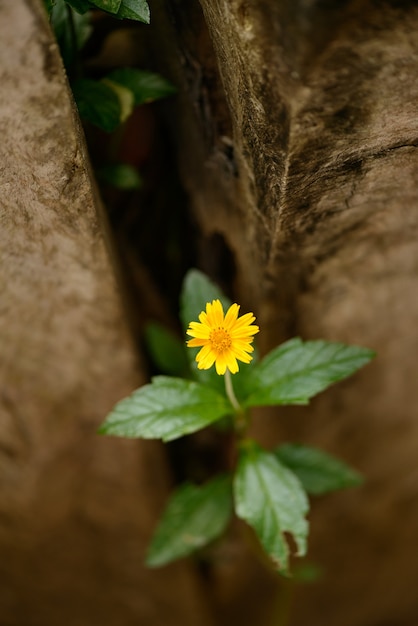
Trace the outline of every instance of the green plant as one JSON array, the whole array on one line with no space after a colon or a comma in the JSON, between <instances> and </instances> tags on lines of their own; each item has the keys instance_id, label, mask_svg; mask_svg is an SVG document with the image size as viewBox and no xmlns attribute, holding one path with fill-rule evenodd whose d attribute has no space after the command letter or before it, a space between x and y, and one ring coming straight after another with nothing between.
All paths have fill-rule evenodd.
<instances>
[{"instance_id":1,"label":"green plant","mask_svg":"<svg viewBox=\"0 0 418 626\"><path fill-rule=\"evenodd\" d=\"M118 19L128 19L140 21L148 24L150 20L150 13L147 0L44 0L45 6L50 16L55 11L60 12L65 4L81 16L93 9L98 9L105 12Z\"/></svg>"},{"instance_id":2,"label":"green plant","mask_svg":"<svg viewBox=\"0 0 418 626\"><path fill-rule=\"evenodd\" d=\"M298 556L306 554L308 530L307 514L309 509L308 494L319 494L360 484L361 477L344 463L317 449L295 444L284 444L271 451L264 449L248 436L251 408L269 405L307 404L311 398L332 384L349 376L372 359L373 352L365 348L322 341L305 341L295 338L274 349L260 361L252 345L253 337L259 330L251 313L238 317L238 305L232 304L206 276L193 269L186 276L181 297L181 320L190 337L187 345L154 324L149 345L162 367L169 360L170 376L158 376L115 406L100 429L103 434L125 437L155 438L170 441L214 424L221 424L231 430L236 451L234 465L202 485L183 484L174 492L152 539L147 558L148 566L160 566L190 554L223 534L234 512L253 528L264 550L279 571L286 574L289 569L289 546L285 533L292 535ZM237 359L245 364L238 366Z\"/></svg>"},{"instance_id":3,"label":"green plant","mask_svg":"<svg viewBox=\"0 0 418 626\"><path fill-rule=\"evenodd\" d=\"M158 74L133 67L117 68L98 78L89 76L82 62L81 53L93 30L91 16L92 10L98 10L116 19L129 19L148 24L150 20L150 12L147 0L43 0L58 43L80 116L85 121L111 134L127 121L136 107L170 96L176 92L175 86ZM99 181L122 190L138 189L142 182L140 175L132 165L125 163L110 163L101 167L97 172Z\"/></svg>"}]
</instances>

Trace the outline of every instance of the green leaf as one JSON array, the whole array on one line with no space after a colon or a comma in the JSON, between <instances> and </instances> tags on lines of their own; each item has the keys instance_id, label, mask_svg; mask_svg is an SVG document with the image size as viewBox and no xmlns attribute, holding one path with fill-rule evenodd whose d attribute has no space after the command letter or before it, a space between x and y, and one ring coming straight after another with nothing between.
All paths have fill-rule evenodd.
<instances>
[{"instance_id":1,"label":"green leaf","mask_svg":"<svg viewBox=\"0 0 418 626\"><path fill-rule=\"evenodd\" d=\"M223 293L218 286L213 283L205 274L195 269L191 269L186 275L183 282L182 290L180 300L180 316L184 329L187 329L191 321L198 321L198 316L206 308L206 303L211 302L218 298L222 303L225 311L230 307L232 303Z\"/></svg>"},{"instance_id":2,"label":"green leaf","mask_svg":"<svg viewBox=\"0 0 418 626\"><path fill-rule=\"evenodd\" d=\"M220 476L200 487L192 484L186 484L180 487L172 496L153 537L147 555L146 564L151 567L161 566L188 555L201 548L222 534L231 518L232 508L231 486L229 476Z\"/></svg>"},{"instance_id":3,"label":"green leaf","mask_svg":"<svg viewBox=\"0 0 418 626\"><path fill-rule=\"evenodd\" d=\"M150 20L150 15L148 3L144 0L66 0L77 12L82 13L94 8L102 10L110 14L119 19L125 19L125 18L144 22L148 24Z\"/></svg>"},{"instance_id":4,"label":"green leaf","mask_svg":"<svg viewBox=\"0 0 418 626\"><path fill-rule=\"evenodd\" d=\"M69 7L64 0L56 0L52 6L50 13L51 24L55 34L58 43L65 67L69 69L73 63L79 50L81 49L91 33L92 29L90 25L90 15L79 15Z\"/></svg>"},{"instance_id":5,"label":"green leaf","mask_svg":"<svg viewBox=\"0 0 418 626\"><path fill-rule=\"evenodd\" d=\"M181 376L186 374L189 369L189 365L186 353L186 346L178 337L159 324L155 323L149 323L145 329L145 339L147 347L153 361L161 372L175 376Z\"/></svg>"},{"instance_id":6,"label":"green leaf","mask_svg":"<svg viewBox=\"0 0 418 626\"><path fill-rule=\"evenodd\" d=\"M133 438L160 438L164 441L168 441L196 431L205 427L231 412L231 406L226 398L221 396L217 392L198 383L176 378L158 376L152 379L152 384L148 384L135 391L132 395L118 403L107 417L104 423L98 431L104 434Z\"/></svg>"},{"instance_id":7,"label":"green leaf","mask_svg":"<svg viewBox=\"0 0 418 626\"><path fill-rule=\"evenodd\" d=\"M246 407L281 404L307 404L310 398L325 389L330 385L347 377L366 364L373 358L374 354L371 350L361 347L323 341L310 341L304 342L298 337L283 344L271 352L254 368L248 391L248 396L245 401Z\"/></svg>"},{"instance_id":8,"label":"green leaf","mask_svg":"<svg viewBox=\"0 0 418 626\"><path fill-rule=\"evenodd\" d=\"M121 4L121 0L90 0L91 4L92 4L97 8L110 13L115 14L119 11Z\"/></svg>"},{"instance_id":9,"label":"green leaf","mask_svg":"<svg viewBox=\"0 0 418 626\"><path fill-rule=\"evenodd\" d=\"M115 16L120 19L125 19L125 18L143 22L149 25L150 19L150 13L148 3L144 0L122 0L119 11Z\"/></svg>"},{"instance_id":10,"label":"green leaf","mask_svg":"<svg viewBox=\"0 0 418 626\"><path fill-rule=\"evenodd\" d=\"M288 572L289 548L284 533L290 533L293 537L297 547L297 554L302 557L306 552L306 541L308 530L308 523L305 517L308 511L308 501L299 481L293 473L279 462L275 455L264 450L252 441L246 441L241 449L234 481L235 508L237 516L245 520L255 531L262 545L280 571Z\"/></svg>"},{"instance_id":11,"label":"green leaf","mask_svg":"<svg viewBox=\"0 0 418 626\"><path fill-rule=\"evenodd\" d=\"M135 101L135 105L138 105L166 97L176 92L175 87L164 78L157 74L132 68L121 68L113 71L108 75L108 79L123 86L131 91L134 95Z\"/></svg>"},{"instance_id":12,"label":"green leaf","mask_svg":"<svg viewBox=\"0 0 418 626\"><path fill-rule=\"evenodd\" d=\"M318 495L341 489L360 485L363 481L361 475L341 461L330 455L318 449L297 444L284 444L276 449L274 453L280 462L294 472L308 493Z\"/></svg>"},{"instance_id":13,"label":"green leaf","mask_svg":"<svg viewBox=\"0 0 418 626\"><path fill-rule=\"evenodd\" d=\"M121 120L121 111L119 99L114 90L102 82L88 79L81 79L74 82L72 86L74 95L79 111L81 117L105 131L110 132L114 131L119 125Z\"/></svg>"},{"instance_id":14,"label":"green leaf","mask_svg":"<svg viewBox=\"0 0 418 626\"><path fill-rule=\"evenodd\" d=\"M93 8L94 8L93 4L90 1L86 0L66 0L67 4L71 6L76 12L82 15Z\"/></svg>"},{"instance_id":15,"label":"green leaf","mask_svg":"<svg viewBox=\"0 0 418 626\"><path fill-rule=\"evenodd\" d=\"M125 191L139 189L142 185L142 181L141 177L137 171L133 166L126 164L121 163L104 166L98 169L96 173L99 180L100 181L114 187Z\"/></svg>"},{"instance_id":16,"label":"green leaf","mask_svg":"<svg viewBox=\"0 0 418 626\"><path fill-rule=\"evenodd\" d=\"M114 91L119 100L120 110L120 124L126 121L133 111L135 102L134 101L134 95L131 90L119 84L112 81L107 78L104 78L100 81Z\"/></svg>"}]
</instances>

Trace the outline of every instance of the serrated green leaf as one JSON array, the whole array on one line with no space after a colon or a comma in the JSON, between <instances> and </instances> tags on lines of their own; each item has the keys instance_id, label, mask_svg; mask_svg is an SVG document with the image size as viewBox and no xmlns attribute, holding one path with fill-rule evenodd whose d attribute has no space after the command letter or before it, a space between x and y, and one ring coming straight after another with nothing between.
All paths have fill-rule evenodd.
<instances>
[{"instance_id":1,"label":"serrated green leaf","mask_svg":"<svg viewBox=\"0 0 418 626\"><path fill-rule=\"evenodd\" d=\"M149 25L150 19L150 12L148 4L145 0L122 0L119 11L116 15L117 18L122 19L130 19L143 22Z\"/></svg>"},{"instance_id":2,"label":"serrated green leaf","mask_svg":"<svg viewBox=\"0 0 418 626\"><path fill-rule=\"evenodd\" d=\"M121 4L121 0L90 0L91 4L92 4L99 9L110 13L115 14L119 11Z\"/></svg>"},{"instance_id":3,"label":"serrated green leaf","mask_svg":"<svg viewBox=\"0 0 418 626\"><path fill-rule=\"evenodd\" d=\"M232 511L232 502L231 485L229 476L220 476L200 487L192 484L186 484L180 487L172 496L153 537L147 555L146 564L151 567L161 566L188 555L208 544L222 534L230 519Z\"/></svg>"},{"instance_id":4,"label":"serrated green leaf","mask_svg":"<svg viewBox=\"0 0 418 626\"><path fill-rule=\"evenodd\" d=\"M238 464L234 480L234 488L235 508L237 516L245 520L255 531L262 545L280 571L288 572L289 548L284 533L290 533L293 537L297 547L299 556L303 556L306 551L306 540L308 532L308 523L305 517L309 507L306 495L299 481L293 473L279 462L275 455L264 450L252 441L247 441L241 448Z\"/></svg>"},{"instance_id":5,"label":"serrated green leaf","mask_svg":"<svg viewBox=\"0 0 418 626\"><path fill-rule=\"evenodd\" d=\"M86 120L107 132L112 132L119 126L120 122L121 111L119 99L114 90L113 90L102 82L88 79L81 79L74 82L72 86L74 95L79 111L81 117Z\"/></svg>"},{"instance_id":6,"label":"serrated green leaf","mask_svg":"<svg viewBox=\"0 0 418 626\"><path fill-rule=\"evenodd\" d=\"M104 78L100 81L114 91L119 100L120 110L120 124L126 121L133 111L135 102L134 95L131 90L123 86L118 83L112 81L107 78Z\"/></svg>"},{"instance_id":7,"label":"serrated green leaf","mask_svg":"<svg viewBox=\"0 0 418 626\"><path fill-rule=\"evenodd\" d=\"M142 179L138 172L133 166L127 164L119 163L101 167L96 172L98 179L102 182L111 186L125 191L139 189L142 184Z\"/></svg>"},{"instance_id":8,"label":"serrated green leaf","mask_svg":"<svg viewBox=\"0 0 418 626\"><path fill-rule=\"evenodd\" d=\"M281 463L294 472L302 484L307 493L318 495L345 488L357 486L363 483L361 475L355 471L338 459L318 449L297 444L285 444L275 449L274 453Z\"/></svg>"},{"instance_id":9,"label":"serrated green leaf","mask_svg":"<svg viewBox=\"0 0 418 626\"><path fill-rule=\"evenodd\" d=\"M253 406L295 404L307 404L310 398L322 391L332 384L349 376L370 361L374 355L372 351L363 347L353 346L319 340L303 342L300 338L295 338L283 344L268 354L253 370L253 374L248 390L248 396L245 400L245 407Z\"/></svg>"},{"instance_id":10,"label":"serrated green leaf","mask_svg":"<svg viewBox=\"0 0 418 626\"><path fill-rule=\"evenodd\" d=\"M86 13L94 7L90 1L86 0L65 0L69 6L70 5L77 13L83 15Z\"/></svg>"},{"instance_id":11,"label":"serrated green leaf","mask_svg":"<svg viewBox=\"0 0 418 626\"><path fill-rule=\"evenodd\" d=\"M108 75L108 79L123 86L131 91L134 95L135 101L135 105L138 105L166 97L176 92L175 87L167 80L157 74L132 68L121 68L113 71Z\"/></svg>"},{"instance_id":12,"label":"serrated green leaf","mask_svg":"<svg viewBox=\"0 0 418 626\"><path fill-rule=\"evenodd\" d=\"M151 323L146 326L144 336L148 350L153 361L161 372L175 376L181 376L186 374L189 369L189 364L186 353L186 346L178 337L159 324L155 323Z\"/></svg>"},{"instance_id":13,"label":"serrated green leaf","mask_svg":"<svg viewBox=\"0 0 418 626\"><path fill-rule=\"evenodd\" d=\"M160 438L164 441L169 441L196 431L205 427L231 412L231 406L227 399L219 394L214 390L197 383L178 378L158 376L152 379L152 383L144 386L135 391L132 395L118 403L107 417L104 423L98 431L104 434L133 438Z\"/></svg>"}]
</instances>

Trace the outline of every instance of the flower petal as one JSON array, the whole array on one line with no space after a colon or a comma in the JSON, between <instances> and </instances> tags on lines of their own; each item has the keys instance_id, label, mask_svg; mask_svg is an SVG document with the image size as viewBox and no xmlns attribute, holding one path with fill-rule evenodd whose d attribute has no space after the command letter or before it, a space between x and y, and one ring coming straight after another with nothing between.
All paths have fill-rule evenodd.
<instances>
[{"instance_id":1,"label":"flower petal","mask_svg":"<svg viewBox=\"0 0 418 626\"><path fill-rule=\"evenodd\" d=\"M243 327L238 329L234 328L230 331L231 337L234 339L241 339L247 337L249 337L259 332L259 327L255 325L249 325L251 326Z\"/></svg>"},{"instance_id":2,"label":"flower petal","mask_svg":"<svg viewBox=\"0 0 418 626\"><path fill-rule=\"evenodd\" d=\"M202 311L199 315L198 317L202 325L206 326L206 327L210 328L210 326L207 314L205 311ZM196 323L195 321L194 323Z\"/></svg>"},{"instance_id":3,"label":"flower petal","mask_svg":"<svg viewBox=\"0 0 418 626\"><path fill-rule=\"evenodd\" d=\"M241 361L245 363L250 363L253 357L243 350L239 349L234 346L232 350L235 357Z\"/></svg>"},{"instance_id":4,"label":"flower petal","mask_svg":"<svg viewBox=\"0 0 418 626\"><path fill-rule=\"evenodd\" d=\"M213 303L209 302L206 305L206 311L201 313L201 315L205 315L206 317L206 322L212 329L214 326L213 314L212 309L212 304ZM200 320L200 315L199 318Z\"/></svg>"},{"instance_id":5,"label":"flower petal","mask_svg":"<svg viewBox=\"0 0 418 626\"><path fill-rule=\"evenodd\" d=\"M224 323L224 316L223 307L219 299L212 301L212 304L208 303L206 307L206 311L209 323L211 328L215 328L222 327Z\"/></svg>"},{"instance_id":6,"label":"flower petal","mask_svg":"<svg viewBox=\"0 0 418 626\"><path fill-rule=\"evenodd\" d=\"M225 356L221 354L217 356L215 363L216 371L218 375L224 375L226 370L226 361L224 357Z\"/></svg>"},{"instance_id":7,"label":"flower petal","mask_svg":"<svg viewBox=\"0 0 418 626\"><path fill-rule=\"evenodd\" d=\"M205 345L199 352L196 356L196 360L198 365L198 369L208 369L212 366L215 361L216 356L212 349L210 345Z\"/></svg>"},{"instance_id":8,"label":"flower petal","mask_svg":"<svg viewBox=\"0 0 418 626\"><path fill-rule=\"evenodd\" d=\"M196 361L198 362L205 359L212 351L212 348L210 343L206 343L198 353L196 356Z\"/></svg>"},{"instance_id":9,"label":"flower petal","mask_svg":"<svg viewBox=\"0 0 418 626\"><path fill-rule=\"evenodd\" d=\"M232 346L233 348L237 348L239 350L250 352L254 352L254 348L251 344L254 338L250 338L246 340L234 340Z\"/></svg>"},{"instance_id":10,"label":"flower petal","mask_svg":"<svg viewBox=\"0 0 418 626\"><path fill-rule=\"evenodd\" d=\"M234 303L229 308L225 316L224 323L224 327L226 330L230 330L235 326L238 316L240 306L238 304Z\"/></svg>"},{"instance_id":11,"label":"flower petal","mask_svg":"<svg viewBox=\"0 0 418 626\"><path fill-rule=\"evenodd\" d=\"M199 347L207 345L208 341L207 339L201 338L195 338L191 339L186 342L188 348L189 347Z\"/></svg>"},{"instance_id":12,"label":"flower petal","mask_svg":"<svg viewBox=\"0 0 418 626\"><path fill-rule=\"evenodd\" d=\"M190 322L189 327L186 332L189 336L204 338L208 339L210 335L210 328L205 325L201 324L197 322Z\"/></svg>"},{"instance_id":13,"label":"flower petal","mask_svg":"<svg viewBox=\"0 0 418 626\"><path fill-rule=\"evenodd\" d=\"M236 359L233 353L229 352L225 357L226 364L228 369L233 374L237 373L239 371L239 367Z\"/></svg>"},{"instance_id":14,"label":"flower petal","mask_svg":"<svg viewBox=\"0 0 418 626\"><path fill-rule=\"evenodd\" d=\"M247 313L242 316L238 318L234 326L234 330L240 328L244 326L249 326L255 319L255 317L253 313Z\"/></svg>"}]
</instances>

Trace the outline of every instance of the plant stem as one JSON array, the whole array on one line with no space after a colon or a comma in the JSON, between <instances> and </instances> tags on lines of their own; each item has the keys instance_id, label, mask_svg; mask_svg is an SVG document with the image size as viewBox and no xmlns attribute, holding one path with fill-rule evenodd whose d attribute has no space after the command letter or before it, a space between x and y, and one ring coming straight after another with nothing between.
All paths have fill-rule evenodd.
<instances>
[{"instance_id":1,"label":"plant stem","mask_svg":"<svg viewBox=\"0 0 418 626\"><path fill-rule=\"evenodd\" d=\"M243 410L235 394L232 383L231 374L227 368L224 376L225 384L225 388L227 396L231 403L237 413L242 413Z\"/></svg>"},{"instance_id":2,"label":"plant stem","mask_svg":"<svg viewBox=\"0 0 418 626\"><path fill-rule=\"evenodd\" d=\"M232 405L235 410L234 421L234 427L236 434L241 437L245 436L246 431L248 426L248 414L247 410L242 407L239 402L235 394L233 387L231 375L229 370L227 369L224 376L225 382L225 386L226 394Z\"/></svg>"}]
</instances>

